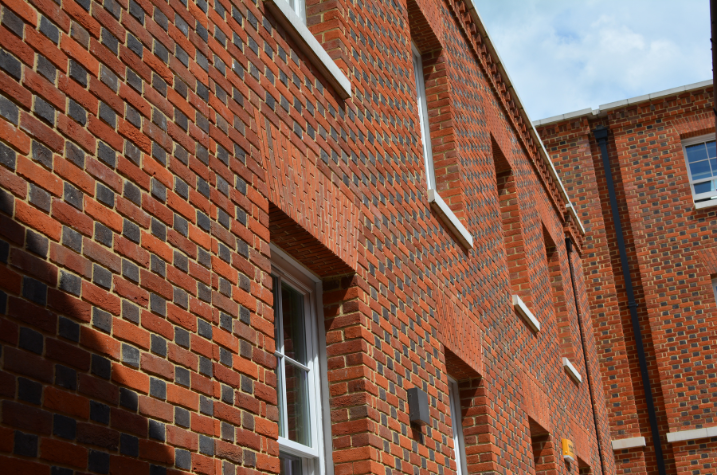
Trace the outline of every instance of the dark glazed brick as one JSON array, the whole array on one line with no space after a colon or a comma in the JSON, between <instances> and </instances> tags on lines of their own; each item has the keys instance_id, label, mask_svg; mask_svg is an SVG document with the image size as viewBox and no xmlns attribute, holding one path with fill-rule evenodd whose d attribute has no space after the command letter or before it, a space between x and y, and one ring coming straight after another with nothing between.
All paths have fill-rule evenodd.
<instances>
[{"instance_id":1,"label":"dark glazed brick","mask_svg":"<svg viewBox=\"0 0 717 475\"><path fill-rule=\"evenodd\" d=\"M55 124L55 109L52 105L41 98L36 96L34 105L33 110L37 116L45 121L52 126L56 125Z\"/></svg>"},{"instance_id":2,"label":"dark glazed brick","mask_svg":"<svg viewBox=\"0 0 717 475\"><path fill-rule=\"evenodd\" d=\"M57 44L59 43L59 37L60 33L59 29L46 18L47 17L42 16L40 20L40 32L42 33L54 43Z\"/></svg>"},{"instance_id":3,"label":"dark glazed brick","mask_svg":"<svg viewBox=\"0 0 717 475\"><path fill-rule=\"evenodd\" d=\"M15 431L14 436L14 454L19 456L36 458L38 454L38 437L33 434L26 434L19 431Z\"/></svg>"},{"instance_id":4,"label":"dark glazed brick","mask_svg":"<svg viewBox=\"0 0 717 475\"><path fill-rule=\"evenodd\" d=\"M36 185L30 183L30 194L29 198L30 203L47 212L49 212L51 207L52 200L51 196L48 192Z\"/></svg>"},{"instance_id":5,"label":"dark glazed brick","mask_svg":"<svg viewBox=\"0 0 717 475\"><path fill-rule=\"evenodd\" d=\"M139 438L135 437L128 434L121 434L120 439L120 454L125 455L132 457L137 457L139 454Z\"/></svg>"},{"instance_id":6,"label":"dark glazed brick","mask_svg":"<svg viewBox=\"0 0 717 475\"><path fill-rule=\"evenodd\" d=\"M77 122L84 127L87 123L87 111L78 103L71 99L70 98L69 105L68 115Z\"/></svg>"},{"instance_id":7,"label":"dark glazed brick","mask_svg":"<svg viewBox=\"0 0 717 475\"><path fill-rule=\"evenodd\" d=\"M59 335L62 337L75 342L79 342L80 334L80 325L72 320L62 317L60 317L59 322Z\"/></svg>"},{"instance_id":8,"label":"dark glazed brick","mask_svg":"<svg viewBox=\"0 0 717 475\"><path fill-rule=\"evenodd\" d=\"M42 399L42 384L21 377L17 378L18 388L18 399L35 405L41 405Z\"/></svg>"},{"instance_id":9,"label":"dark glazed brick","mask_svg":"<svg viewBox=\"0 0 717 475\"><path fill-rule=\"evenodd\" d=\"M121 406L133 412L137 410L138 404L138 397L137 393L125 388L120 388L120 406Z\"/></svg>"},{"instance_id":10,"label":"dark glazed brick","mask_svg":"<svg viewBox=\"0 0 717 475\"><path fill-rule=\"evenodd\" d=\"M149 419L149 438L157 440L163 442L165 441L165 426L163 423Z\"/></svg>"},{"instance_id":11,"label":"dark glazed brick","mask_svg":"<svg viewBox=\"0 0 717 475\"><path fill-rule=\"evenodd\" d=\"M91 370L93 374L102 378L109 380L111 375L111 361L103 357L93 354L91 360Z\"/></svg>"},{"instance_id":12,"label":"dark glazed brick","mask_svg":"<svg viewBox=\"0 0 717 475\"><path fill-rule=\"evenodd\" d=\"M95 284L108 290L112 288L112 273L108 270L94 263L93 268L93 281Z\"/></svg>"},{"instance_id":13,"label":"dark glazed brick","mask_svg":"<svg viewBox=\"0 0 717 475\"><path fill-rule=\"evenodd\" d=\"M111 333L112 325L112 316L107 312L95 307L92 313L92 322L94 326L102 331L107 333Z\"/></svg>"},{"instance_id":14,"label":"dark glazed brick","mask_svg":"<svg viewBox=\"0 0 717 475\"><path fill-rule=\"evenodd\" d=\"M110 421L110 407L104 404L94 401L90 401L90 418L92 421L107 425Z\"/></svg>"},{"instance_id":15,"label":"dark glazed brick","mask_svg":"<svg viewBox=\"0 0 717 475\"><path fill-rule=\"evenodd\" d=\"M70 183L64 182L64 200L71 205L81 211L83 210L84 196L81 191L69 184Z\"/></svg>"},{"instance_id":16,"label":"dark glazed brick","mask_svg":"<svg viewBox=\"0 0 717 475\"><path fill-rule=\"evenodd\" d=\"M79 297L81 290L81 278L73 274L67 272L61 269L60 274L59 288L64 291L72 294Z\"/></svg>"},{"instance_id":17,"label":"dark glazed brick","mask_svg":"<svg viewBox=\"0 0 717 475\"><path fill-rule=\"evenodd\" d=\"M11 101L3 96L0 96L0 115L16 126L18 125L19 119L19 108ZM184 126L185 130L186 130L186 125Z\"/></svg>"},{"instance_id":18,"label":"dark glazed brick","mask_svg":"<svg viewBox=\"0 0 717 475\"><path fill-rule=\"evenodd\" d=\"M88 467L89 471L94 473L101 474L106 474L109 472L110 462L110 456L106 453L93 450L90 450L88 456Z\"/></svg>"},{"instance_id":19,"label":"dark glazed brick","mask_svg":"<svg viewBox=\"0 0 717 475\"><path fill-rule=\"evenodd\" d=\"M113 232L103 224L99 222L95 222L94 238L99 242L107 247L112 248L113 238Z\"/></svg>"},{"instance_id":20,"label":"dark glazed brick","mask_svg":"<svg viewBox=\"0 0 717 475\"><path fill-rule=\"evenodd\" d=\"M45 306L47 302L47 285L29 277L23 277L23 288L22 293L23 297L40 306Z\"/></svg>"},{"instance_id":21,"label":"dark glazed brick","mask_svg":"<svg viewBox=\"0 0 717 475\"><path fill-rule=\"evenodd\" d=\"M21 77L22 66L20 62L14 57L9 53L4 50L0 49L0 68L6 72L15 79L19 81Z\"/></svg>"},{"instance_id":22,"label":"dark glazed brick","mask_svg":"<svg viewBox=\"0 0 717 475\"><path fill-rule=\"evenodd\" d=\"M62 244L78 253L82 252L81 251L82 245L82 236L76 231L70 228L63 226Z\"/></svg>"},{"instance_id":23,"label":"dark glazed brick","mask_svg":"<svg viewBox=\"0 0 717 475\"><path fill-rule=\"evenodd\" d=\"M46 257L48 252L49 246L49 240L45 237L28 229L26 235L26 246L27 250L44 258Z\"/></svg>"},{"instance_id":24,"label":"dark glazed brick","mask_svg":"<svg viewBox=\"0 0 717 475\"><path fill-rule=\"evenodd\" d=\"M72 418L57 414L53 415L53 435L65 439L70 440L74 440L76 436L76 421Z\"/></svg>"},{"instance_id":25,"label":"dark glazed brick","mask_svg":"<svg viewBox=\"0 0 717 475\"><path fill-rule=\"evenodd\" d=\"M123 343L122 346L122 362L132 367L139 368L140 358L140 353L138 349L130 345Z\"/></svg>"},{"instance_id":26,"label":"dark glazed brick","mask_svg":"<svg viewBox=\"0 0 717 475\"><path fill-rule=\"evenodd\" d=\"M56 365L55 374L55 384L60 387L74 391L77 387L77 376L76 371L70 368L60 365Z\"/></svg>"}]
</instances>

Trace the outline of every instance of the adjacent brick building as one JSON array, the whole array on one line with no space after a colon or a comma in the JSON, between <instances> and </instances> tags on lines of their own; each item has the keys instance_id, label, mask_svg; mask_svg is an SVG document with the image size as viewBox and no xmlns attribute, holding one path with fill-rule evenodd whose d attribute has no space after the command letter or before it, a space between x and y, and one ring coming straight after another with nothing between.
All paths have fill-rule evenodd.
<instances>
[{"instance_id":1,"label":"adjacent brick building","mask_svg":"<svg viewBox=\"0 0 717 475\"><path fill-rule=\"evenodd\" d=\"M66 475L73 473L330 474L615 473L606 406L600 379L587 282L583 277L584 229L526 114L470 1L252 0L0 0L0 408L0 471L7 473ZM575 447L571 462L563 458L563 441Z\"/></svg>"},{"instance_id":2,"label":"adjacent brick building","mask_svg":"<svg viewBox=\"0 0 717 475\"><path fill-rule=\"evenodd\" d=\"M714 177L715 155L715 131L712 81L699 83L538 121L535 124L586 229L582 260L610 422L610 431L618 473L708 474L717 471L717 421L714 414L717 397L717 373L714 362L717 319L715 278L717 274L717 249L714 239L717 223ZM639 339L644 349L644 378L640 362Z\"/></svg>"}]
</instances>

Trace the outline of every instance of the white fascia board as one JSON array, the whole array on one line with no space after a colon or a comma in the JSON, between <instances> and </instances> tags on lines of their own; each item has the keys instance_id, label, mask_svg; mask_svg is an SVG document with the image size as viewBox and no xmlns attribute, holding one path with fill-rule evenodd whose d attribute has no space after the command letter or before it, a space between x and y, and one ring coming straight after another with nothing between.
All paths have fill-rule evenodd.
<instances>
[{"instance_id":1,"label":"white fascia board","mask_svg":"<svg viewBox=\"0 0 717 475\"><path fill-rule=\"evenodd\" d=\"M302 20L294 11L285 0L265 0L266 5L269 6L276 19L292 36L302 51L337 92L342 99L347 99L352 96L351 83L306 26Z\"/></svg>"},{"instance_id":2,"label":"white fascia board","mask_svg":"<svg viewBox=\"0 0 717 475\"><path fill-rule=\"evenodd\" d=\"M667 438L668 442L672 443L684 441L701 439L708 438L717 437L717 425L712 427L673 432L667 433Z\"/></svg>"},{"instance_id":3,"label":"white fascia board","mask_svg":"<svg viewBox=\"0 0 717 475\"><path fill-rule=\"evenodd\" d=\"M597 109L588 108L582 110L541 119L533 122L534 126L541 126L562 121L567 119L591 114L595 116L603 115L612 110L629 105L633 105L665 97L711 86L714 82L711 79L703 81L656 92L633 97L600 105Z\"/></svg>"},{"instance_id":4,"label":"white fascia board","mask_svg":"<svg viewBox=\"0 0 717 475\"><path fill-rule=\"evenodd\" d=\"M582 378L580 374L577 370L569 360L568 358L564 357L562 359L563 366L568 373L576 382L580 383L582 382Z\"/></svg>"},{"instance_id":5,"label":"white fascia board","mask_svg":"<svg viewBox=\"0 0 717 475\"><path fill-rule=\"evenodd\" d=\"M582 234L585 235L586 231L579 217L575 208L574 204L570 203L566 206L566 207L576 221L580 229Z\"/></svg>"},{"instance_id":6,"label":"white fascia board","mask_svg":"<svg viewBox=\"0 0 717 475\"><path fill-rule=\"evenodd\" d=\"M646 446L646 442L645 437L633 437L624 439L612 440L611 442L613 450L620 450Z\"/></svg>"},{"instance_id":7,"label":"white fascia board","mask_svg":"<svg viewBox=\"0 0 717 475\"><path fill-rule=\"evenodd\" d=\"M535 332L539 332L541 327L540 323L528 308L527 306L518 295L512 295L512 302L515 309L532 329Z\"/></svg>"},{"instance_id":8,"label":"white fascia board","mask_svg":"<svg viewBox=\"0 0 717 475\"><path fill-rule=\"evenodd\" d=\"M454 234L465 247L469 249L473 248L474 243L472 237L468 231L453 212L434 189L428 189L428 201L443 219L444 223L449 227Z\"/></svg>"}]
</instances>

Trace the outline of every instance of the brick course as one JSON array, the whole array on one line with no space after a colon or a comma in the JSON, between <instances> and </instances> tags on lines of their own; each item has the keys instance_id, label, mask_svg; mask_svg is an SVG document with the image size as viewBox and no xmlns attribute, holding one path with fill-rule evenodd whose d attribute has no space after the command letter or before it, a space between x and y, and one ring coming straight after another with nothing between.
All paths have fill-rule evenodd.
<instances>
[{"instance_id":1,"label":"brick course","mask_svg":"<svg viewBox=\"0 0 717 475\"><path fill-rule=\"evenodd\" d=\"M588 361L584 361L575 305L588 309L588 293L579 253L574 253L578 295L571 288L565 238L571 236L580 252L583 239L508 87L481 27L464 1L308 1L307 26L351 82L353 97L343 101L262 1L216 0L61 0L0 0L0 339L2 343L0 457L7 473L150 473L250 474L279 472L277 386L270 244L278 246L321 278L334 474L452 474L456 471L446 375L458 379L469 473L538 473L614 473L603 393L593 388L602 438L598 441L587 382L578 385L565 373L560 359L567 354L579 372L599 374L594 335L586 335ZM438 191L475 239L474 249L465 249L428 203L410 42L413 38L423 55ZM423 428L410 425L406 391L416 385L428 393L431 423ZM534 334L512 308L511 294L519 293L543 324ZM578 445L579 467L565 463L556 449L563 437ZM549 435L530 436L535 423ZM589 328L591 315L584 309L582 317ZM571 338L573 354L563 349Z\"/></svg>"}]
</instances>

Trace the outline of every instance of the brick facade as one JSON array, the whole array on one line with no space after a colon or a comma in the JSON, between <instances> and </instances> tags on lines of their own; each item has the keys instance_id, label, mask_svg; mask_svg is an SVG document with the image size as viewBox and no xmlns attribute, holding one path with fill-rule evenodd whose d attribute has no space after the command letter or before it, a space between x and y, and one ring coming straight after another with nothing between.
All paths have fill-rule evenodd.
<instances>
[{"instance_id":1,"label":"brick facade","mask_svg":"<svg viewBox=\"0 0 717 475\"><path fill-rule=\"evenodd\" d=\"M468 473L615 473L604 395L586 376L599 380L598 341L579 330L594 325L582 232L504 74L470 1L452 0L367 1L361 0L306 1L306 24L351 85L351 97L343 99L301 41L267 2L231 0L0 0L0 464L4 473L279 474L279 413L272 258L281 249L320 280L328 394L322 394L330 415L330 466L335 474L452 475L457 469L446 376L457 379ZM423 56L437 188L475 242L466 249L428 201L411 50L412 38ZM430 424L410 425L406 391L415 386L428 393ZM536 334L513 309L512 295L519 295L542 325ZM576 443L578 463L566 463L559 450L563 437ZM562 365L568 357L583 379L574 382ZM565 237L573 240L574 293Z\"/></svg>"},{"instance_id":2,"label":"brick facade","mask_svg":"<svg viewBox=\"0 0 717 475\"><path fill-rule=\"evenodd\" d=\"M714 233L717 223L714 207L697 208L692 196L682 140L715 132L711 81L604 106L596 111L588 110L535 122L536 126L586 228L582 264L584 268L597 351L600 356L602 383L610 419L610 436L613 441L645 436L646 446L615 451L618 473L658 473L657 462L616 236L616 230L600 148L593 132L600 128L608 128L607 149L623 233L652 392L667 474L714 474L717 464L714 438L697 438L680 442L668 442L666 434L717 426L714 413L716 377L713 360L717 311L710 279L716 275Z\"/></svg>"}]
</instances>

